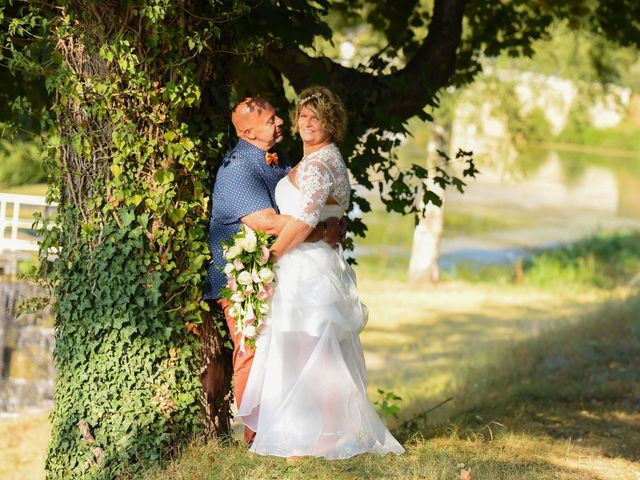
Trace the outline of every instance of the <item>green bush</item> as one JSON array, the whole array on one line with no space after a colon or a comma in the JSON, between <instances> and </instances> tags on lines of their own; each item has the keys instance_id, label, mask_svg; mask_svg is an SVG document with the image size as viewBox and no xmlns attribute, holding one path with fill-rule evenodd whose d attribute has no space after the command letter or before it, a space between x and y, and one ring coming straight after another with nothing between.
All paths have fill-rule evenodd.
<instances>
[{"instance_id":1,"label":"green bush","mask_svg":"<svg viewBox=\"0 0 640 480\"><path fill-rule=\"evenodd\" d=\"M520 260L510 265L479 265L474 262L458 262L455 268L445 274L445 278L475 282L484 282L493 284L520 283L531 286L556 288L560 286L566 287L580 285L606 289L627 284L640 272L640 232L615 232L598 234L573 244L551 249L535 252L528 258Z\"/></svg>"},{"instance_id":2,"label":"green bush","mask_svg":"<svg viewBox=\"0 0 640 480\"><path fill-rule=\"evenodd\" d=\"M17 142L13 143L6 140L0 141L0 187L8 187L45 182L46 176L42 166L43 156L42 146L34 142Z\"/></svg>"},{"instance_id":3,"label":"green bush","mask_svg":"<svg viewBox=\"0 0 640 480\"><path fill-rule=\"evenodd\" d=\"M558 284L585 284L603 288L610 288L627 283L640 271L640 233L602 233L568 246L543 252L530 258L524 262L524 282L531 285Z\"/></svg>"}]
</instances>

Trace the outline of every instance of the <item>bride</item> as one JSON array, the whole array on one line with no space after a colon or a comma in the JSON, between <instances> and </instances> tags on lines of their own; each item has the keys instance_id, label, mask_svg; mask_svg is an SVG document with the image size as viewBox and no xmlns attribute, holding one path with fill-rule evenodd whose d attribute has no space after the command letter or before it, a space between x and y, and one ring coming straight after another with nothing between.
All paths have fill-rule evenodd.
<instances>
[{"instance_id":1,"label":"bride","mask_svg":"<svg viewBox=\"0 0 640 480\"><path fill-rule=\"evenodd\" d=\"M402 454L404 450L382 423L366 394L366 370L359 334L367 319L367 309L358 298L354 272L337 251L324 242L304 243L304 239L319 222L330 217L342 217L348 209L350 187L347 169L335 142L341 142L345 133L347 116L341 100L326 87L312 87L303 91L292 115L293 130L298 131L303 142L304 156L297 166L277 184L275 197L280 212L292 216L270 250L278 262L276 287L265 331L258 337L255 357L244 395L236 418L257 433L250 450L258 453L285 457L309 455L334 459L346 458L365 452Z\"/></svg>"}]
</instances>

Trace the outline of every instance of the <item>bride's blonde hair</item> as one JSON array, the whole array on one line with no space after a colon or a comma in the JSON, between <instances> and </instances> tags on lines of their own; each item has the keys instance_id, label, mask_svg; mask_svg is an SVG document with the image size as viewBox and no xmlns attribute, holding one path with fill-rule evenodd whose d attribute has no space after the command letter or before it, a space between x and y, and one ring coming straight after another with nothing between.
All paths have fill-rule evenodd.
<instances>
[{"instance_id":1,"label":"bride's blonde hair","mask_svg":"<svg viewBox=\"0 0 640 480\"><path fill-rule=\"evenodd\" d=\"M338 95L326 87L318 86L312 86L302 91L291 114L292 132L298 133L298 120L302 107L306 106L312 109L318 116L324 127L330 134L334 142L341 143L344 139L347 128L347 114L344 104Z\"/></svg>"}]
</instances>

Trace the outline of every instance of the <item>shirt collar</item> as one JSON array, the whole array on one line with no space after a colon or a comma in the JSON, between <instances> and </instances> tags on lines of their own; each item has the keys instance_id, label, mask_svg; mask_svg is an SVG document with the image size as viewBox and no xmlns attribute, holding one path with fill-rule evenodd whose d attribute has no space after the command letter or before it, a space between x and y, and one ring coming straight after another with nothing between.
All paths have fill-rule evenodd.
<instances>
[{"instance_id":1,"label":"shirt collar","mask_svg":"<svg viewBox=\"0 0 640 480\"><path fill-rule=\"evenodd\" d=\"M243 139L239 139L237 147L252 155L263 158L267 152L252 144Z\"/></svg>"}]
</instances>

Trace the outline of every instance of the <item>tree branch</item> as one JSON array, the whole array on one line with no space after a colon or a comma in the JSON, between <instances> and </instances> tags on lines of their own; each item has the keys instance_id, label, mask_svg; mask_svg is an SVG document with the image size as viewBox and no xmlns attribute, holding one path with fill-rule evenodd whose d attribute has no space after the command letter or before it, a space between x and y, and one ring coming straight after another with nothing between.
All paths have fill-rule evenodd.
<instances>
[{"instance_id":1,"label":"tree branch","mask_svg":"<svg viewBox=\"0 0 640 480\"><path fill-rule=\"evenodd\" d=\"M380 75L373 75L340 65L325 57L312 57L293 45L278 47L274 45L267 46L264 54L266 61L288 78L294 88L298 91L312 84L324 84L342 94L350 111L359 113L364 124L375 125L383 127L406 119L419 113L430 101L437 90L446 85L455 71L456 55L462 32L462 23L465 0L436 0L428 34L421 46L404 68L392 74Z\"/></svg>"}]
</instances>

